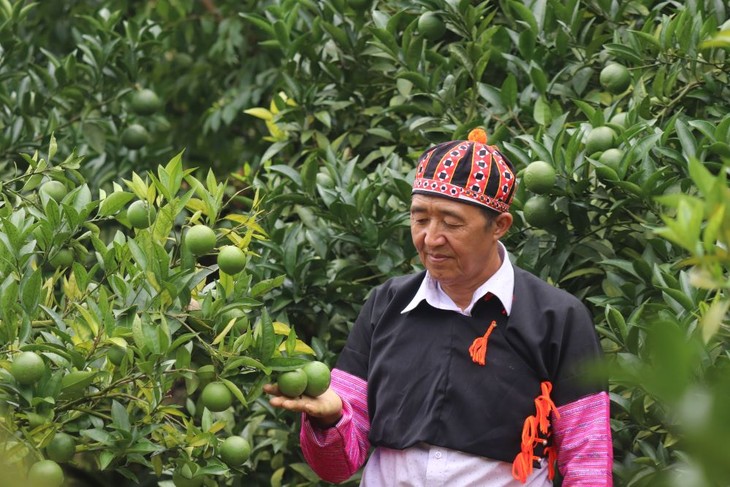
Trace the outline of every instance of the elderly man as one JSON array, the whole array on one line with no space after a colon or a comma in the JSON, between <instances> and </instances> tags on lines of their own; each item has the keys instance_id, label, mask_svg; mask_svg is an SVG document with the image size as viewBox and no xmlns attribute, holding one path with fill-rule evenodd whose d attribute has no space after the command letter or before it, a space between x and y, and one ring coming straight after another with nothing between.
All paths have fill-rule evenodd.
<instances>
[{"instance_id":1,"label":"elderly man","mask_svg":"<svg viewBox=\"0 0 730 487\"><path fill-rule=\"evenodd\" d=\"M565 486L611 486L612 453L608 396L603 385L586 373L586 365L602 355L589 311L577 299L511 264L500 240L513 224L509 208L515 189L514 166L493 146L487 145L485 132L475 129L466 141L450 141L430 148L419 158L410 209L412 238L425 271L392 279L375 289L363 307L333 372L331 388L319 398L279 396L275 386L266 387L272 405L302 413L301 444L305 458L322 479L338 483L350 478L366 461L361 486L551 486L556 462Z\"/></svg>"}]
</instances>

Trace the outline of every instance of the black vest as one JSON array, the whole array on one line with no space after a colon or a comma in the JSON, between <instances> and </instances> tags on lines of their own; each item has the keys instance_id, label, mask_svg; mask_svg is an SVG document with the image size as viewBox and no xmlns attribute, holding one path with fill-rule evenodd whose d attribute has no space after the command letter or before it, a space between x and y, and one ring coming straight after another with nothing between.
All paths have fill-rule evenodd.
<instances>
[{"instance_id":1,"label":"black vest","mask_svg":"<svg viewBox=\"0 0 730 487\"><path fill-rule=\"evenodd\" d=\"M527 417L535 414L534 400L540 393L540 382L549 381L553 384L552 399L559 406L605 389L604 380L595 378L587 363L601 356L601 350L589 312L578 299L515 267L514 300L510 316L504 314L502 303L496 298L479 300L473 308L472 317L433 308L424 301L408 313L400 313L413 298L426 272L394 278L375 289L363 307L337 363L338 368L366 380L368 385L368 404L371 426L369 438L372 445L401 449L423 442L511 463L519 452L523 423ZM493 320L498 324L489 336L485 366L476 364L469 355L469 348L475 338L484 335Z\"/></svg>"}]
</instances>

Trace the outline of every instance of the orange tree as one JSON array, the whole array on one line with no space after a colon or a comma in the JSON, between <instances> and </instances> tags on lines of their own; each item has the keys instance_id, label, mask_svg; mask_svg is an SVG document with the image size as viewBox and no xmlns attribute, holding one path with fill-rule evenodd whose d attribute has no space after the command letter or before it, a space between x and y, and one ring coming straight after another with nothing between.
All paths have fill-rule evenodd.
<instances>
[{"instance_id":1,"label":"orange tree","mask_svg":"<svg viewBox=\"0 0 730 487\"><path fill-rule=\"evenodd\" d=\"M91 189L79 171L83 159L73 156L56 163L56 142L53 136L46 155L23 154L28 169L4 176L0 206L0 432L0 483L7 486L37 481L43 485L60 485L58 479L97 479L93 485L172 480L175 485L223 485L254 473L260 460L271 458L270 439L260 424L268 413L255 403L272 371L301 367L312 352L286 324L272 319L262 301L263 295L282 282L282 277L258 281L240 267L226 274L214 262L220 248L234 248L241 252L245 267L264 235L258 223L256 209L248 213L230 212L225 181L218 182L211 171L202 181L183 168L181 153L153 172L132 174L108 191ZM126 211L142 200L148 205L144 225L131 225ZM205 252L192 253L202 242L189 228L208 228L213 238ZM49 181L58 182L64 190L52 195L40 189Z\"/></svg>"}]
</instances>

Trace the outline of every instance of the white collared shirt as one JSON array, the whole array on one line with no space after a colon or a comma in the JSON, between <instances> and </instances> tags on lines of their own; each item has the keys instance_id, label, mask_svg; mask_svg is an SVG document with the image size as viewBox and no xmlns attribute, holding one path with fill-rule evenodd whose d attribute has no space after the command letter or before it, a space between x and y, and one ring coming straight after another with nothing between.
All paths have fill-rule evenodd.
<instances>
[{"instance_id":1,"label":"white collared shirt","mask_svg":"<svg viewBox=\"0 0 730 487\"><path fill-rule=\"evenodd\" d=\"M423 300L433 307L439 309L455 311L470 317L474 304L486 294L491 293L499 299L508 315L511 311L513 299L514 285L514 269L508 257L506 249L502 243L498 241L498 251L502 262L498 270L485 282L477 288L473 294L470 304L464 309L459 308L454 302L443 290L437 281L427 272L425 277L411 302L403 309L402 314L412 310Z\"/></svg>"}]
</instances>

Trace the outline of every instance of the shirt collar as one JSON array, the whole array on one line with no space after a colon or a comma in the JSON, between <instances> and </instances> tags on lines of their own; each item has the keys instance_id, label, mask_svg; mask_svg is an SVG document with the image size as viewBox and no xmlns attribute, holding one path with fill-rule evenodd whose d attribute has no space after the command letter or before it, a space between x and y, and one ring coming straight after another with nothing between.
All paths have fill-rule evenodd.
<instances>
[{"instance_id":1,"label":"shirt collar","mask_svg":"<svg viewBox=\"0 0 730 487\"><path fill-rule=\"evenodd\" d=\"M435 279L427 272L416 294L406 307L402 310L401 314L407 313L415 308L423 300L435 308L454 311L470 316L474 304L486 294L490 293L500 300L507 314L511 314L514 288L514 270L503 244L498 241L498 251L502 262L498 270L486 281L476 289L467 308L461 310L443 290Z\"/></svg>"}]
</instances>

